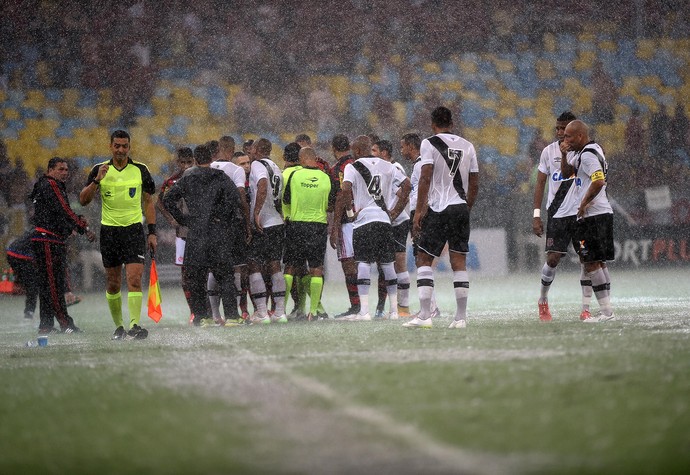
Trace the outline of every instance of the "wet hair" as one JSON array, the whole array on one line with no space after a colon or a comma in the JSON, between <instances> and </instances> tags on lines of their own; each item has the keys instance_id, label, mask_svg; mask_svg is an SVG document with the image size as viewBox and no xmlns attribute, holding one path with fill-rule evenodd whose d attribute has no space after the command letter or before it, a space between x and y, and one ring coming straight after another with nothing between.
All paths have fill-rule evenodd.
<instances>
[{"instance_id":1,"label":"wet hair","mask_svg":"<svg viewBox=\"0 0 690 475\"><path fill-rule=\"evenodd\" d=\"M207 148L208 147L212 157L216 156L219 152L219 142L216 140L211 140L206 143Z\"/></svg>"},{"instance_id":2,"label":"wet hair","mask_svg":"<svg viewBox=\"0 0 690 475\"><path fill-rule=\"evenodd\" d=\"M187 158L194 158L193 150L189 147L181 147L177 149L176 154L178 159Z\"/></svg>"},{"instance_id":3,"label":"wet hair","mask_svg":"<svg viewBox=\"0 0 690 475\"><path fill-rule=\"evenodd\" d=\"M220 148L225 150L228 149L233 149L234 152L234 150L236 146L236 143L233 137L229 136L223 136L219 139L218 143Z\"/></svg>"},{"instance_id":4,"label":"wet hair","mask_svg":"<svg viewBox=\"0 0 690 475\"><path fill-rule=\"evenodd\" d=\"M338 152L344 152L350 149L350 144L349 140L347 136L342 134L338 134L333 137L331 144L334 150Z\"/></svg>"},{"instance_id":5,"label":"wet hair","mask_svg":"<svg viewBox=\"0 0 690 475\"><path fill-rule=\"evenodd\" d=\"M377 134L373 133L366 134L369 138L372 144L374 144L380 141L381 140L379 136Z\"/></svg>"},{"instance_id":6,"label":"wet hair","mask_svg":"<svg viewBox=\"0 0 690 475\"><path fill-rule=\"evenodd\" d=\"M212 162L212 156L210 148L206 144L197 146L194 150L194 157L197 163L201 165L207 164Z\"/></svg>"},{"instance_id":7,"label":"wet hair","mask_svg":"<svg viewBox=\"0 0 690 475\"><path fill-rule=\"evenodd\" d=\"M393 153L393 146L391 142L387 140L380 140L376 142L375 141L374 145L378 146L379 150L388 152L388 155L392 157Z\"/></svg>"},{"instance_id":8,"label":"wet hair","mask_svg":"<svg viewBox=\"0 0 690 475\"><path fill-rule=\"evenodd\" d=\"M297 142L291 142L285 146L284 151L284 160L287 162L294 163L299 161L299 154L301 147Z\"/></svg>"},{"instance_id":9,"label":"wet hair","mask_svg":"<svg viewBox=\"0 0 690 475\"><path fill-rule=\"evenodd\" d=\"M295 140L294 141L298 143L301 142L305 142L309 145L311 145L312 142L310 136L306 134L298 134L295 138Z\"/></svg>"},{"instance_id":10,"label":"wet hair","mask_svg":"<svg viewBox=\"0 0 690 475\"><path fill-rule=\"evenodd\" d=\"M50 170L54 169L61 163L67 163L67 160L63 158L56 156L51 158L48 162L47 169Z\"/></svg>"},{"instance_id":11,"label":"wet hair","mask_svg":"<svg viewBox=\"0 0 690 475\"><path fill-rule=\"evenodd\" d=\"M447 108L443 106L439 106L431 112L431 120L434 125L441 128L445 128L449 127L453 125L452 115L451 111Z\"/></svg>"},{"instance_id":12,"label":"wet hair","mask_svg":"<svg viewBox=\"0 0 690 475\"><path fill-rule=\"evenodd\" d=\"M254 140L252 139L247 139L243 144L243 148L250 147L254 144Z\"/></svg>"},{"instance_id":13,"label":"wet hair","mask_svg":"<svg viewBox=\"0 0 690 475\"><path fill-rule=\"evenodd\" d=\"M247 156L247 153L246 153L242 151L238 151L234 152L232 157L233 159L236 158L243 156Z\"/></svg>"},{"instance_id":14,"label":"wet hair","mask_svg":"<svg viewBox=\"0 0 690 475\"><path fill-rule=\"evenodd\" d=\"M403 134L402 140L405 144L410 145L414 147L418 150L420 149L421 145L421 139L419 135L415 133L408 133L404 135Z\"/></svg>"},{"instance_id":15,"label":"wet hair","mask_svg":"<svg viewBox=\"0 0 690 475\"><path fill-rule=\"evenodd\" d=\"M122 130L116 130L111 134L110 139L110 143L113 143L114 139L117 138L125 138L129 141L131 141L130 136L126 131Z\"/></svg>"},{"instance_id":16,"label":"wet hair","mask_svg":"<svg viewBox=\"0 0 690 475\"><path fill-rule=\"evenodd\" d=\"M259 139L254 143L255 150L262 155L266 156L270 155L272 148L272 144L270 140L263 137Z\"/></svg>"},{"instance_id":17,"label":"wet hair","mask_svg":"<svg viewBox=\"0 0 690 475\"><path fill-rule=\"evenodd\" d=\"M565 111L556 119L558 123L559 122L570 122L577 119L577 117L570 111Z\"/></svg>"}]
</instances>

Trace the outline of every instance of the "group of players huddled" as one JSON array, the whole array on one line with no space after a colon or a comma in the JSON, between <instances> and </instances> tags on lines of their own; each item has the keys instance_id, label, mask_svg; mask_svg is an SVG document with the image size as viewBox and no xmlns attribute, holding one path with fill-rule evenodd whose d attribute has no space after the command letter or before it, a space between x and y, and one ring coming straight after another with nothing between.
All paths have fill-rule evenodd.
<instances>
[{"instance_id":1,"label":"group of players huddled","mask_svg":"<svg viewBox=\"0 0 690 475\"><path fill-rule=\"evenodd\" d=\"M366 321L378 318L395 320L407 316L406 327L431 327L431 317L440 314L434 300L432 262L449 245L457 308L451 328L465 327L468 286L466 259L469 237L469 212L478 192L478 165L473 144L450 132L453 125L450 109L439 107L430 115L434 136L423 141L416 133L405 134L400 141L400 155L414 165L410 179L401 165L393 161L393 143L363 134L352 140L340 133L332 138L331 147L336 162L332 165L317 155L308 136L302 133L283 149L283 170L271 159L272 143L266 138L245 142L242 151L235 151L236 141L227 135L199 146L177 150L177 171L162 186L156 207L176 230L176 264L181 265L182 287L190 308L190 323L200 326L281 323L293 320L320 320L329 318L321 302L324 280L324 261L329 240L342 265L350 302L349 309L333 317L337 321ZM418 267L419 313L410 313L410 276L407 270L407 239L411 231ZM370 312L369 297L371 265L378 264L379 299L375 312ZM289 314L286 305L291 296L295 305ZM254 309L249 311L247 293Z\"/></svg>"}]
</instances>

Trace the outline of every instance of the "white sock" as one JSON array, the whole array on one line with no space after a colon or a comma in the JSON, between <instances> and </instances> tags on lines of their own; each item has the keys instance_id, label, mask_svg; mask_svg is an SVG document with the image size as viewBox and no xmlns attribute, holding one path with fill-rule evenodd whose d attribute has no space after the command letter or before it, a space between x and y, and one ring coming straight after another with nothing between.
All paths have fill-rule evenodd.
<instances>
[{"instance_id":1,"label":"white sock","mask_svg":"<svg viewBox=\"0 0 690 475\"><path fill-rule=\"evenodd\" d=\"M240 304L240 303L242 287L241 280L241 273L240 271L236 271L235 273L234 271L234 282L236 289L237 293L237 297L236 297L238 308Z\"/></svg>"},{"instance_id":2,"label":"white sock","mask_svg":"<svg viewBox=\"0 0 690 475\"><path fill-rule=\"evenodd\" d=\"M386 281L387 293L389 300L389 312L397 312L398 300L398 287L397 276L395 272L394 264L392 263L386 263L381 265L384 275Z\"/></svg>"},{"instance_id":3,"label":"white sock","mask_svg":"<svg viewBox=\"0 0 690 475\"><path fill-rule=\"evenodd\" d=\"M256 310L261 317L265 317L267 315L266 296L266 287L261 273L259 272L249 274L250 292L256 306Z\"/></svg>"},{"instance_id":4,"label":"white sock","mask_svg":"<svg viewBox=\"0 0 690 475\"><path fill-rule=\"evenodd\" d=\"M402 307L409 307L409 300L410 278L409 271L404 271L406 272L397 273L397 288L398 304Z\"/></svg>"},{"instance_id":5,"label":"white sock","mask_svg":"<svg viewBox=\"0 0 690 475\"><path fill-rule=\"evenodd\" d=\"M543 303L547 301L547 297L550 286L554 279L556 274L556 267L550 267L546 262L542 268L541 280L540 295L539 303Z\"/></svg>"},{"instance_id":6,"label":"white sock","mask_svg":"<svg viewBox=\"0 0 690 475\"><path fill-rule=\"evenodd\" d=\"M611 305L604 272L601 268L600 268L588 274L592 283L592 288L598 302L602 315L609 316L614 312Z\"/></svg>"},{"instance_id":7,"label":"white sock","mask_svg":"<svg viewBox=\"0 0 690 475\"><path fill-rule=\"evenodd\" d=\"M468 271L454 271L453 275L453 279L456 302L456 307L455 320L465 320L467 315L467 305L469 289Z\"/></svg>"},{"instance_id":8,"label":"white sock","mask_svg":"<svg viewBox=\"0 0 690 475\"><path fill-rule=\"evenodd\" d=\"M418 268L417 275L417 282L418 294L420 302L420 310L419 319L426 319L430 318L431 313L431 300L434 289L434 276L432 268L429 266L423 266Z\"/></svg>"},{"instance_id":9,"label":"white sock","mask_svg":"<svg viewBox=\"0 0 690 475\"><path fill-rule=\"evenodd\" d=\"M582 310L590 311L590 305L593 292L592 289L592 283L584 269L584 265L581 265L581 272L580 281L582 292Z\"/></svg>"},{"instance_id":10,"label":"white sock","mask_svg":"<svg viewBox=\"0 0 690 475\"><path fill-rule=\"evenodd\" d=\"M221 317L220 312L220 297L218 293L218 285L212 272L209 272L207 280L207 293L212 314L212 318L217 319Z\"/></svg>"},{"instance_id":11,"label":"white sock","mask_svg":"<svg viewBox=\"0 0 690 475\"><path fill-rule=\"evenodd\" d=\"M364 315L369 313L369 302L368 298L370 285L371 264L362 262L358 262L357 281L357 287L360 299L360 314Z\"/></svg>"}]
</instances>

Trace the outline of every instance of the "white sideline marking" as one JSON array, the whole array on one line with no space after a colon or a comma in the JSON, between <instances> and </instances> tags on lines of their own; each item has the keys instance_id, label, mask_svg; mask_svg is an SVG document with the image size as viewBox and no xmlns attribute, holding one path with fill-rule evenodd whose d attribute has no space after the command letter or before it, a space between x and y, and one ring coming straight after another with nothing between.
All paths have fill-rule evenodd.
<instances>
[{"instance_id":1,"label":"white sideline marking","mask_svg":"<svg viewBox=\"0 0 690 475\"><path fill-rule=\"evenodd\" d=\"M343 398L328 386L311 378L296 374L289 370L284 366L274 362L266 367L280 376L287 379L302 391L321 398L333 404L335 410L344 414L353 419L373 426L379 431L394 439L402 440L412 448L433 458L450 469L462 472L481 474L492 474L515 473L515 466L526 468L530 464L526 456L512 457L473 453L434 439L430 436L411 425L401 423L375 408L343 402ZM546 463L546 458L530 456L531 462L536 466Z\"/></svg>"}]
</instances>

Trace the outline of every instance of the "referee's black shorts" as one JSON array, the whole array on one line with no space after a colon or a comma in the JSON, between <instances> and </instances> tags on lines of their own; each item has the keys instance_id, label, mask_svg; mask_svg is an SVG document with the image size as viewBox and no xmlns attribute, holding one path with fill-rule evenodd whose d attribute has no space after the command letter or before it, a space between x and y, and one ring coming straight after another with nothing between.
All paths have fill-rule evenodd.
<instances>
[{"instance_id":1,"label":"referee's black shorts","mask_svg":"<svg viewBox=\"0 0 690 475\"><path fill-rule=\"evenodd\" d=\"M123 227L102 225L100 232L100 245L102 261L105 268L117 267L125 264L138 263L143 264L145 260L146 242L143 225L139 222L131 225Z\"/></svg>"},{"instance_id":2,"label":"referee's black shorts","mask_svg":"<svg viewBox=\"0 0 690 475\"><path fill-rule=\"evenodd\" d=\"M286 227L285 249L283 261L286 266L292 266L297 267L307 264L309 268L315 268L322 267L324 263L328 237L328 225L323 223L291 221Z\"/></svg>"}]
</instances>

